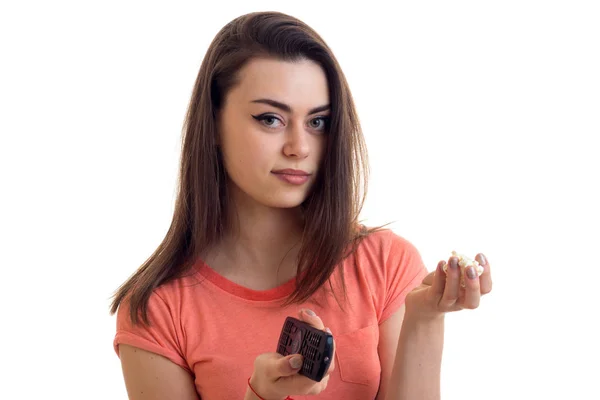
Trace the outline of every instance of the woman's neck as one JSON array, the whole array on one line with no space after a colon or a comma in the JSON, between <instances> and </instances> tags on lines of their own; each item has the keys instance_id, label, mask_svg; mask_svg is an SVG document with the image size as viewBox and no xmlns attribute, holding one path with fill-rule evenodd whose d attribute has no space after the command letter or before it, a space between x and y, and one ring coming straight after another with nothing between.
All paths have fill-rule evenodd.
<instances>
[{"instance_id":1,"label":"woman's neck","mask_svg":"<svg viewBox=\"0 0 600 400\"><path fill-rule=\"evenodd\" d=\"M228 222L223 239L205 257L204 261L217 272L230 280L247 287L258 290L266 290L277 286L294 277L297 270L297 258L302 239L304 219L301 208L273 208L258 204L238 204L232 205L228 213Z\"/></svg>"}]
</instances>

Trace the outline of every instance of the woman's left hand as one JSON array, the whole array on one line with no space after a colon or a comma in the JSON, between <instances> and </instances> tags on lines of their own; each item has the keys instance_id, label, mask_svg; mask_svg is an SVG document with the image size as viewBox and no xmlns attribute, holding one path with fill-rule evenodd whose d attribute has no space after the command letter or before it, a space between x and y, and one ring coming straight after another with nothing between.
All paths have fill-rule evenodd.
<instances>
[{"instance_id":1,"label":"woman's left hand","mask_svg":"<svg viewBox=\"0 0 600 400\"><path fill-rule=\"evenodd\" d=\"M458 257L449 257L447 272L442 271L446 262L442 260L438 263L436 271L431 273L424 278L423 283L408 294L406 300L406 312L423 317L434 317L442 316L446 313L466 309L476 309L479 305L481 296L490 292L492 288L492 283L490 266L484 255L480 253L475 258L484 269L482 276L477 276L476 271L468 272L470 267L465 270L464 279L465 287L461 287L461 270L458 264Z\"/></svg>"}]
</instances>

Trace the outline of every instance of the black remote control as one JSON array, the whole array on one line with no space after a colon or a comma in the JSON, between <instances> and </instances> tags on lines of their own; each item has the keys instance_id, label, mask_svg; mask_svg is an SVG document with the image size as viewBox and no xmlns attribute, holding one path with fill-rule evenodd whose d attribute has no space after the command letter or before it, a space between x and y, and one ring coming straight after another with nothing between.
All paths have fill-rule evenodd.
<instances>
[{"instance_id":1,"label":"black remote control","mask_svg":"<svg viewBox=\"0 0 600 400\"><path fill-rule=\"evenodd\" d=\"M277 353L286 356L292 354L301 354L304 359L299 374L303 375L315 381L320 382L330 366L333 353L333 336L327 332L319 330L293 317L287 317L285 321L281 332L277 349Z\"/></svg>"}]
</instances>

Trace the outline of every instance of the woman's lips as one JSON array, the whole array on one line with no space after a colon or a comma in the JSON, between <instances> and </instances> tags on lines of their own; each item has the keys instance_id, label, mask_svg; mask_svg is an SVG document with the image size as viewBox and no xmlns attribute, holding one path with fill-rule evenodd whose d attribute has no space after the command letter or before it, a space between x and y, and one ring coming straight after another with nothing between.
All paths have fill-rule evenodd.
<instances>
[{"instance_id":1,"label":"woman's lips","mask_svg":"<svg viewBox=\"0 0 600 400\"><path fill-rule=\"evenodd\" d=\"M309 173L302 170L288 169L283 169L279 170L275 170L271 172L278 174L298 175L310 175Z\"/></svg>"},{"instance_id":2,"label":"woman's lips","mask_svg":"<svg viewBox=\"0 0 600 400\"><path fill-rule=\"evenodd\" d=\"M288 183L296 185L301 185L307 182L310 176L311 175L305 174L295 174L285 173L273 172L274 175L280 179Z\"/></svg>"}]
</instances>

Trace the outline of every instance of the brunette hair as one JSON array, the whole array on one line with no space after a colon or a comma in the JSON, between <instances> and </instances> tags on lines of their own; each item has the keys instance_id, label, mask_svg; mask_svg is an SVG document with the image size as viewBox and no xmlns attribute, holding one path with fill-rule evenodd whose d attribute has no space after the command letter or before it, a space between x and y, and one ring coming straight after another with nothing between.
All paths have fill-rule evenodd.
<instances>
[{"instance_id":1,"label":"brunette hair","mask_svg":"<svg viewBox=\"0 0 600 400\"><path fill-rule=\"evenodd\" d=\"M133 323L139 322L138 313L147 324L147 310L148 301L154 289L178 277L192 266L202 251L219 242L224 232L228 198L226 173L217 144L217 112L223 104L224 98L239 79L237 72L254 57L266 57L287 61L306 59L316 62L323 68L328 82L331 110L325 156L312 190L302 205L305 221L303 236L298 258L298 273L296 290L287 298L287 303L300 303L309 299L330 277L336 266L354 251L359 240L381 227L368 229L357 221L365 199L369 171L366 149L358 117L348 84L340 67L330 48L314 30L298 19L280 12L257 12L241 16L231 21L218 32L208 49L197 76L183 128L178 190L172 223L164 239L155 251L114 294L110 310L112 316L126 297L130 302L130 317Z\"/></svg>"}]
</instances>

